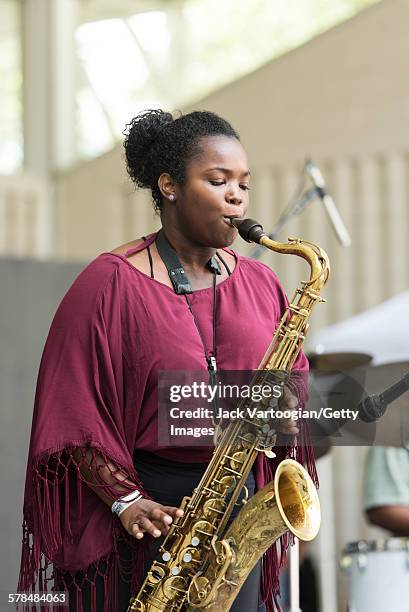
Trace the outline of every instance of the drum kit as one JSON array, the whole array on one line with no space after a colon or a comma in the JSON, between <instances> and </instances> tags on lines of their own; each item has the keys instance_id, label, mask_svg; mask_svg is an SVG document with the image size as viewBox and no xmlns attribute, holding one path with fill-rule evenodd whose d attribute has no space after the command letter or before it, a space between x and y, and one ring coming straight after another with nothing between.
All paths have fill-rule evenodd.
<instances>
[{"instance_id":1,"label":"drum kit","mask_svg":"<svg viewBox=\"0 0 409 612\"><path fill-rule=\"evenodd\" d=\"M371 355L359 353L332 353L328 354L314 354L309 356L311 375L309 410L325 405L329 407L354 406L359 412L359 417L353 424L346 418L315 423L312 427L312 439L319 456L331 446L342 444L350 446L356 444L371 446L375 445L409 449L409 397L407 391L409 387L409 362L402 362L371 366ZM409 538L391 538L372 541L364 540L348 543L343 550L340 567L348 579L347 612L409 612ZM409 480L409 475L402 473L402 479ZM370 416L365 412L368 407Z\"/></svg>"}]
</instances>

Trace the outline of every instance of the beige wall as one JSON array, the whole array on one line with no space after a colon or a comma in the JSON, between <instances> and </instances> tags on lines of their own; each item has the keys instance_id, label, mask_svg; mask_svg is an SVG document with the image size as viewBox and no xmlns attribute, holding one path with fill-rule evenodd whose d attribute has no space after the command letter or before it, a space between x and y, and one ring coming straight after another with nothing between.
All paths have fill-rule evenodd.
<instances>
[{"instance_id":1,"label":"beige wall","mask_svg":"<svg viewBox=\"0 0 409 612\"><path fill-rule=\"evenodd\" d=\"M408 145L409 127L409 107L407 103L409 84L405 67L409 44L407 34L409 7L406 0L385 0L371 8L238 81L208 97L200 104L228 116L234 124L239 125L245 143L251 153L253 164L280 164L296 161L308 151L315 157L348 157L387 150L406 149Z\"/></svg>"},{"instance_id":2,"label":"beige wall","mask_svg":"<svg viewBox=\"0 0 409 612\"><path fill-rule=\"evenodd\" d=\"M147 193L141 192L136 195L132 183L127 179L121 146L93 161L82 165L59 178L57 202L58 212L58 256L66 260L73 259L87 260L104 251L110 250L121 243L148 232L160 222L155 218Z\"/></svg>"},{"instance_id":3,"label":"beige wall","mask_svg":"<svg viewBox=\"0 0 409 612\"><path fill-rule=\"evenodd\" d=\"M23 258L47 258L53 255L53 240L55 232L54 224L55 218L52 206L52 192L53 188L50 182L40 176L25 173L12 176L0 176L0 256Z\"/></svg>"},{"instance_id":4,"label":"beige wall","mask_svg":"<svg viewBox=\"0 0 409 612\"><path fill-rule=\"evenodd\" d=\"M358 16L199 102L195 107L214 110L228 118L238 129L249 154L253 176L252 213L264 223L266 228L272 227L279 213L295 190L304 157L309 155L320 164L354 240L353 248L346 250L338 246L318 201L282 233L282 239L294 234L316 241L329 251L333 268L333 276L327 291L328 303L317 317L321 325L338 320L379 302L408 286L408 219L409 83L405 61L409 54L409 40L406 29L409 18L409 3L405 0L385 0ZM159 223L152 214L147 195L142 192L135 195L125 173L122 148L119 144L113 151L60 177L58 181L58 254L64 258L90 258L99 252L147 231ZM304 264L266 255L265 260L274 265L290 293L305 272Z\"/></svg>"}]
</instances>

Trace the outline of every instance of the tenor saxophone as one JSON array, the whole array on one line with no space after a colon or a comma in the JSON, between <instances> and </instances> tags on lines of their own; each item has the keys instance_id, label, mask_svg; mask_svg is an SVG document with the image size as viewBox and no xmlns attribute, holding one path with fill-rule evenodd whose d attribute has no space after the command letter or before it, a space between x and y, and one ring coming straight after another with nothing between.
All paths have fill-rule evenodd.
<instances>
[{"instance_id":1,"label":"tenor saxophone","mask_svg":"<svg viewBox=\"0 0 409 612\"><path fill-rule=\"evenodd\" d=\"M320 523L320 508L316 489L306 470L296 461L287 458L279 464L274 479L247 501L232 524L227 528L228 520L259 452L271 453L274 437L266 438L265 424L262 420L250 421L245 419L232 421L221 431L211 460L199 484L190 497L184 497L181 506L185 513L172 524L137 595L131 599L128 612L161 612L192 611L198 609L214 612L229 609L248 575L265 551L282 535L289 530L300 539L306 541L313 539L318 532ZM295 238L283 243L270 240L257 221L232 219L245 241L259 243L273 251L291 254L304 258L310 264L310 280L301 283L283 316L252 383L260 384L272 369L278 374L290 372L300 350L308 328L308 319L315 304L324 300L319 294L329 277L329 261L325 251L313 244Z\"/></svg>"}]
</instances>

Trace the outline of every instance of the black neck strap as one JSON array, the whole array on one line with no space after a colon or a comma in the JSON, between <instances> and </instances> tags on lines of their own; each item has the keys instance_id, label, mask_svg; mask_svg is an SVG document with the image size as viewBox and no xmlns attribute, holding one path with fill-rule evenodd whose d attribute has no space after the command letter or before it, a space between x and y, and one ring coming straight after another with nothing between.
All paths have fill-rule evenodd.
<instances>
[{"instance_id":1,"label":"black neck strap","mask_svg":"<svg viewBox=\"0 0 409 612\"><path fill-rule=\"evenodd\" d=\"M178 295L194 293L189 280L176 252L173 248L162 230L160 230L156 239L156 246L159 254L166 267L175 292ZM221 270L220 265L216 258L212 257L207 263L206 265L213 274L221 274Z\"/></svg>"}]
</instances>

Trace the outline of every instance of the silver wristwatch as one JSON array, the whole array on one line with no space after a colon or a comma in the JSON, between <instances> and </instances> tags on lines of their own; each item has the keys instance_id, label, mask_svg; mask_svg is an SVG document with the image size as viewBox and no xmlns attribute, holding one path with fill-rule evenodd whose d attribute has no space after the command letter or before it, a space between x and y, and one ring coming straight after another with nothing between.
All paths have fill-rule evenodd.
<instances>
[{"instance_id":1,"label":"silver wristwatch","mask_svg":"<svg viewBox=\"0 0 409 612\"><path fill-rule=\"evenodd\" d=\"M143 496L139 490L135 490L135 491L125 496L123 496L114 502L111 507L111 511L119 517L123 511L127 508L133 503L143 498Z\"/></svg>"}]
</instances>

